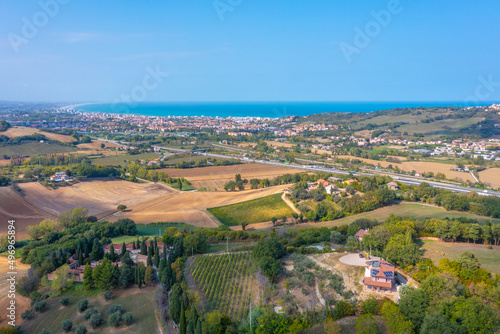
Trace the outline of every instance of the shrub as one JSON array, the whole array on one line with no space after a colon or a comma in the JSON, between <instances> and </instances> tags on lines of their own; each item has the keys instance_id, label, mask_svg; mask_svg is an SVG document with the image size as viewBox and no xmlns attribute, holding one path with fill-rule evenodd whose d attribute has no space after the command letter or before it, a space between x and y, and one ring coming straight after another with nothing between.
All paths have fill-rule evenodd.
<instances>
[{"instance_id":1,"label":"shrub","mask_svg":"<svg viewBox=\"0 0 500 334\"><path fill-rule=\"evenodd\" d=\"M131 313L129 312L125 313L124 312L122 319L125 325L127 326L131 325L133 321L133 317Z\"/></svg>"},{"instance_id":2,"label":"shrub","mask_svg":"<svg viewBox=\"0 0 500 334\"><path fill-rule=\"evenodd\" d=\"M113 327L117 327L119 326L122 319L121 318L121 311L116 311L116 312L110 315L108 320L108 324Z\"/></svg>"},{"instance_id":3,"label":"shrub","mask_svg":"<svg viewBox=\"0 0 500 334\"><path fill-rule=\"evenodd\" d=\"M107 312L108 314L112 314L116 312L120 312L120 314L123 313L122 306L121 304L112 304L108 310Z\"/></svg>"},{"instance_id":4,"label":"shrub","mask_svg":"<svg viewBox=\"0 0 500 334\"><path fill-rule=\"evenodd\" d=\"M70 305L69 304L69 298L67 297L62 297L59 301L60 304L64 306Z\"/></svg>"},{"instance_id":5,"label":"shrub","mask_svg":"<svg viewBox=\"0 0 500 334\"><path fill-rule=\"evenodd\" d=\"M46 309L46 303L45 301L42 301L34 303L33 308L35 311L40 313L45 311Z\"/></svg>"},{"instance_id":6,"label":"shrub","mask_svg":"<svg viewBox=\"0 0 500 334\"><path fill-rule=\"evenodd\" d=\"M88 301L87 299L83 299L79 301L77 305L77 308L80 313L84 311L88 308Z\"/></svg>"},{"instance_id":7,"label":"shrub","mask_svg":"<svg viewBox=\"0 0 500 334\"><path fill-rule=\"evenodd\" d=\"M105 292L104 295L105 300L110 300L112 297L112 292L109 290Z\"/></svg>"},{"instance_id":8,"label":"shrub","mask_svg":"<svg viewBox=\"0 0 500 334\"><path fill-rule=\"evenodd\" d=\"M377 304L377 300L373 298L371 298L361 303L361 314L372 314L372 315L376 314Z\"/></svg>"},{"instance_id":9,"label":"shrub","mask_svg":"<svg viewBox=\"0 0 500 334\"><path fill-rule=\"evenodd\" d=\"M63 320L61 324L62 324L62 327L63 331L68 332L72 330L73 326L73 321L69 320Z\"/></svg>"},{"instance_id":10,"label":"shrub","mask_svg":"<svg viewBox=\"0 0 500 334\"><path fill-rule=\"evenodd\" d=\"M75 334L86 334L87 332L87 330L85 326L81 325L75 328Z\"/></svg>"},{"instance_id":11,"label":"shrub","mask_svg":"<svg viewBox=\"0 0 500 334\"><path fill-rule=\"evenodd\" d=\"M35 314L33 310L34 309L30 309L28 310L24 311L26 312L21 313L21 318L24 320L28 320L33 318Z\"/></svg>"},{"instance_id":12,"label":"shrub","mask_svg":"<svg viewBox=\"0 0 500 334\"><path fill-rule=\"evenodd\" d=\"M89 323L94 329L98 327L104 323L104 319L101 313L97 312L90 317L89 322Z\"/></svg>"},{"instance_id":13,"label":"shrub","mask_svg":"<svg viewBox=\"0 0 500 334\"><path fill-rule=\"evenodd\" d=\"M35 298L31 299L30 304L32 306L34 306L35 303L39 302L39 299L37 297L33 297Z\"/></svg>"},{"instance_id":14,"label":"shrub","mask_svg":"<svg viewBox=\"0 0 500 334\"><path fill-rule=\"evenodd\" d=\"M88 308L85 312L84 318L86 321L90 319L90 317L94 314L99 313L97 309L94 307L90 307L92 308Z\"/></svg>"}]
</instances>

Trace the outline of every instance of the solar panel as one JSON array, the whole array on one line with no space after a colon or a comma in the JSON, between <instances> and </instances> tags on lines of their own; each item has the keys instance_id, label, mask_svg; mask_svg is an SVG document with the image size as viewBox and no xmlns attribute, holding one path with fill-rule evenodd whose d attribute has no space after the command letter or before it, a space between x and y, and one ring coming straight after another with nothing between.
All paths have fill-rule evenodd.
<instances>
[{"instance_id":1,"label":"solar panel","mask_svg":"<svg viewBox=\"0 0 500 334\"><path fill-rule=\"evenodd\" d=\"M377 270L373 269L371 274L373 275L371 276L376 276L379 272L379 270Z\"/></svg>"},{"instance_id":2,"label":"solar panel","mask_svg":"<svg viewBox=\"0 0 500 334\"><path fill-rule=\"evenodd\" d=\"M380 267L381 265L382 264L378 261L373 261L372 264L373 267Z\"/></svg>"},{"instance_id":3,"label":"solar panel","mask_svg":"<svg viewBox=\"0 0 500 334\"><path fill-rule=\"evenodd\" d=\"M383 272L386 277L389 278L393 278L393 272L391 271L385 271Z\"/></svg>"}]
</instances>

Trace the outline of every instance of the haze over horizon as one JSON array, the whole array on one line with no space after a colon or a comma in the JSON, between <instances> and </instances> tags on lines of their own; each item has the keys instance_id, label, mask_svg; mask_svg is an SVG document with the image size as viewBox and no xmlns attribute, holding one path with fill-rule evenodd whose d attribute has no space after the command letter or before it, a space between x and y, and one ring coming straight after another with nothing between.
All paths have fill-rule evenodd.
<instances>
[{"instance_id":1,"label":"haze over horizon","mask_svg":"<svg viewBox=\"0 0 500 334\"><path fill-rule=\"evenodd\" d=\"M115 101L124 95L140 92L141 101L374 101L463 101L472 96L481 101L500 101L500 68L498 58L500 47L498 42L500 2L492 0L476 3L444 1L438 3L429 1L394 0L347 3L339 1L323 2L319 5L296 0L276 2L254 1L193 1L189 3L171 1L139 3L131 1L85 2L54 0L31 1L20 3L10 0L0 3L3 16L0 25L0 101Z\"/></svg>"}]
</instances>

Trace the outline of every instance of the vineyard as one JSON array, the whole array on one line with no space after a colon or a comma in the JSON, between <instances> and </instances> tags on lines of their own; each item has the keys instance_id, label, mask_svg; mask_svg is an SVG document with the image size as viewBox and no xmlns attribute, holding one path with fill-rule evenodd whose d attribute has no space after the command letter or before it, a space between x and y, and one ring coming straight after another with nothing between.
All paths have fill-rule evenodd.
<instances>
[{"instance_id":1,"label":"vineyard","mask_svg":"<svg viewBox=\"0 0 500 334\"><path fill-rule=\"evenodd\" d=\"M251 299L251 290L253 283L253 279L250 273L251 253L232 253L221 255L205 255L197 258L191 265L188 270L204 296L207 310L219 310L222 314L227 314L234 319L240 319L247 316Z\"/></svg>"}]
</instances>

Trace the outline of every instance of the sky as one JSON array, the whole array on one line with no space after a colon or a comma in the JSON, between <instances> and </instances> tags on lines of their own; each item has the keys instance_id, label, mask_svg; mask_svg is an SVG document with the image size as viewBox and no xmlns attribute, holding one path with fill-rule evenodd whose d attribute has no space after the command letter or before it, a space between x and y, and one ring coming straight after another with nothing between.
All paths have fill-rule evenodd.
<instances>
[{"instance_id":1,"label":"sky","mask_svg":"<svg viewBox=\"0 0 500 334\"><path fill-rule=\"evenodd\" d=\"M109 102L131 98L136 101L462 101L470 99L500 101L500 0L469 1L393 0L251 0L142 0L43 0L37 1L1 0L0 8L0 100L15 101L84 101Z\"/></svg>"}]
</instances>

